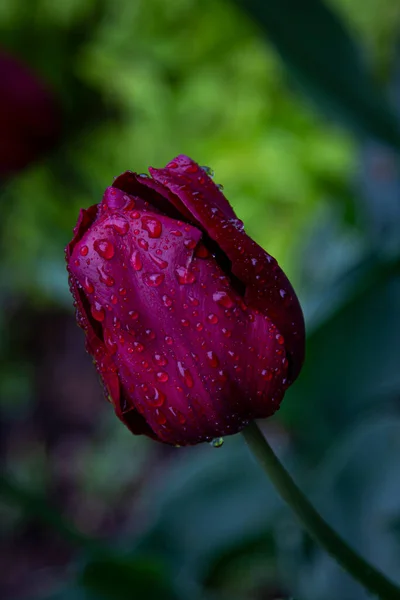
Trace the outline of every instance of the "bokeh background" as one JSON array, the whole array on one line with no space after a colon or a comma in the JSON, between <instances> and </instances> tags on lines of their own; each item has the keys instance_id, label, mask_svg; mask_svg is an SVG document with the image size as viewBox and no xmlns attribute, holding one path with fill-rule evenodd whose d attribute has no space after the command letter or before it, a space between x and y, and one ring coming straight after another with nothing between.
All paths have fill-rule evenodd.
<instances>
[{"instance_id":1,"label":"bokeh background","mask_svg":"<svg viewBox=\"0 0 400 600\"><path fill-rule=\"evenodd\" d=\"M35 74L48 103L35 104L32 90L20 86L10 102L11 86L1 62L0 311L1 482L0 487L0 596L6 600L200 599L237 600L365 600L368 596L305 534L275 493L239 436L227 438L219 450L206 445L187 449L169 448L132 435L115 419L83 347L83 334L75 325L63 254L80 209L100 200L103 189L123 170L145 171L149 165L160 167L181 152L212 168L249 233L277 259L293 281L304 307L308 332L308 358L301 378L287 394L279 414L262 425L279 455L326 519L362 554L400 584L400 95L400 5L392 0L250 0L239 3L230 0L0 0L0 51L15 57Z\"/></svg>"}]
</instances>

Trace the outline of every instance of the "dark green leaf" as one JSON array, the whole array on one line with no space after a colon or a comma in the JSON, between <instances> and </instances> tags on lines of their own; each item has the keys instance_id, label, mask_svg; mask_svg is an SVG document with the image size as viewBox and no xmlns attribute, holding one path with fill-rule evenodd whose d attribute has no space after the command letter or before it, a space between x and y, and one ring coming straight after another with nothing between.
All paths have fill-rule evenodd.
<instances>
[{"instance_id":1,"label":"dark green leaf","mask_svg":"<svg viewBox=\"0 0 400 600\"><path fill-rule=\"evenodd\" d=\"M359 49L338 17L319 0L248 0L239 0L254 18L258 21L297 80L305 89L319 107L323 107L340 119L353 126L357 131L366 133L382 140L395 147L400 148L400 126L385 97L375 85L372 77L361 58Z\"/></svg>"}]
</instances>

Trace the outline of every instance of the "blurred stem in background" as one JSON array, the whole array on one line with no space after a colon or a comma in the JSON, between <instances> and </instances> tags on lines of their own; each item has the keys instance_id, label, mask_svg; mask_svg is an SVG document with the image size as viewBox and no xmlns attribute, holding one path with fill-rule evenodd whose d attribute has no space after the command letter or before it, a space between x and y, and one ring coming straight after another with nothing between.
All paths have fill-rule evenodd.
<instances>
[{"instance_id":1,"label":"blurred stem in background","mask_svg":"<svg viewBox=\"0 0 400 600\"><path fill-rule=\"evenodd\" d=\"M291 508L311 536L350 574L370 592L385 600L400 600L400 589L352 549L326 522L313 507L305 496L297 486L277 457L256 423L252 422L243 432L244 437L251 450L258 459L276 489L282 498Z\"/></svg>"}]
</instances>

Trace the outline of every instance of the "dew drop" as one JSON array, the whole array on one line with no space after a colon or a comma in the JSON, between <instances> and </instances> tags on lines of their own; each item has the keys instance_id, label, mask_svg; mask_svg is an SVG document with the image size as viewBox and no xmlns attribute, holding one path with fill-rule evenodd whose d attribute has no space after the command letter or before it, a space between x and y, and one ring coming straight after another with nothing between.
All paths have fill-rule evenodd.
<instances>
[{"instance_id":1,"label":"dew drop","mask_svg":"<svg viewBox=\"0 0 400 600\"><path fill-rule=\"evenodd\" d=\"M141 238L139 238L138 241L138 245L143 249L147 251L149 246L147 241L145 239Z\"/></svg>"},{"instance_id":2,"label":"dew drop","mask_svg":"<svg viewBox=\"0 0 400 600\"><path fill-rule=\"evenodd\" d=\"M143 279L147 286L152 287L157 287L161 285L165 278L164 274L160 273L150 274L146 273L145 275L144 273Z\"/></svg>"},{"instance_id":3,"label":"dew drop","mask_svg":"<svg viewBox=\"0 0 400 600\"><path fill-rule=\"evenodd\" d=\"M196 279L195 275L186 268L187 267L182 266L178 266L176 269L177 278L179 283L183 285L186 284L190 284L194 283Z\"/></svg>"},{"instance_id":4,"label":"dew drop","mask_svg":"<svg viewBox=\"0 0 400 600\"><path fill-rule=\"evenodd\" d=\"M222 328L222 332L225 337L230 338L232 334L233 333L229 330L225 328Z\"/></svg>"},{"instance_id":5,"label":"dew drop","mask_svg":"<svg viewBox=\"0 0 400 600\"><path fill-rule=\"evenodd\" d=\"M154 355L154 360L158 366L165 366L168 362L165 356L162 355L157 353L157 354Z\"/></svg>"},{"instance_id":6,"label":"dew drop","mask_svg":"<svg viewBox=\"0 0 400 600\"><path fill-rule=\"evenodd\" d=\"M84 283L84 287L87 293L89 293L89 294L94 292L94 287L92 283L90 281L88 277L85 277Z\"/></svg>"},{"instance_id":7,"label":"dew drop","mask_svg":"<svg viewBox=\"0 0 400 600\"><path fill-rule=\"evenodd\" d=\"M168 381L169 377L167 373L163 371L159 371L156 375L156 379L160 382L164 383Z\"/></svg>"},{"instance_id":8,"label":"dew drop","mask_svg":"<svg viewBox=\"0 0 400 600\"><path fill-rule=\"evenodd\" d=\"M109 287L113 286L115 282L113 278L108 274L105 272L102 266L101 266L96 270L98 270L100 281Z\"/></svg>"},{"instance_id":9,"label":"dew drop","mask_svg":"<svg viewBox=\"0 0 400 600\"><path fill-rule=\"evenodd\" d=\"M102 240L96 240L94 243L94 248L97 253L103 258L107 260L109 260L113 257L115 252L113 244L109 241L105 239L100 239Z\"/></svg>"},{"instance_id":10,"label":"dew drop","mask_svg":"<svg viewBox=\"0 0 400 600\"><path fill-rule=\"evenodd\" d=\"M197 164L193 163L193 164L188 165L185 170L188 173L192 174L197 172L199 168Z\"/></svg>"},{"instance_id":11,"label":"dew drop","mask_svg":"<svg viewBox=\"0 0 400 600\"><path fill-rule=\"evenodd\" d=\"M160 411L156 411L156 421L159 425L163 425L165 424L167 419L166 418L164 414Z\"/></svg>"},{"instance_id":12,"label":"dew drop","mask_svg":"<svg viewBox=\"0 0 400 600\"><path fill-rule=\"evenodd\" d=\"M139 271L143 268L143 264L139 253L137 250L134 250L131 255L130 262L132 266L135 271Z\"/></svg>"},{"instance_id":13,"label":"dew drop","mask_svg":"<svg viewBox=\"0 0 400 600\"><path fill-rule=\"evenodd\" d=\"M262 378L266 381L271 381L273 376L272 372L270 370L264 369L261 372L261 374Z\"/></svg>"},{"instance_id":14,"label":"dew drop","mask_svg":"<svg viewBox=\"0 0 400 600\"><path fill-rule=\"evenodd\" d=\"M166 344L169 345L173 345L173 338L170 336L166 336L165 339Z\"/></svg>"},{"instance_id":15,"label":"dew drop","mask_svg":"<svg viewBox=\"0 0 400 600\"><path fill-rule=\"evenodd\" d=\"M115 304L113 305L117 304L118 300L117 296L114 294L111 295L111 300L112 304Z\"/></svg>"},{"instance_id":16,"label":"dew drop","mask_svg":"<svg viewBox=\"0 0 400 600\"><path fill-rule=\"evenodd\" d=\"M212 178L214 175L214 171L211 167L205 166L201 166L201 168L208 176Z\"/></svg>"},{"instance_id":17,"label":"dew drop","mask_svg":"<svg viewBox=\"0 0 400 600\"><path fill-rule=\"evenodd\" d=\"M159 238L162 232L162 226L161 222L157 219L153 217L144 216L141 220L143 229L147 231L150 238Z\"/></svg>"},{"instance_id":18,"label":"dew drop","mask_svg":"<svg viewBox=\"0 0 400 600\"><path fill-rule=\"evenodd\" d=\"M159 407L163 405L165 401L165 396L157 387L153 386L147 386L145 383L140 386L144 392L144 396L150 405L154 407Z\"/></svg>"},{"instance_id":19,"label":"dew drop","mask_svg":"<svg viewBox=\"0 0 400 600\"><path fill-rule=\"evenodd\" d=\"M207 316L207 320L212 324L214 324L218 323L218 318L215 314L211 313Z\"/></svg>"},{"instance_id":20,"label":"dew drop","mask_svg":"<svg viewBox=\"0 0 400 600\"><path fill-rule=\"evenodd\" d=\"M113 230L117 233L122 236L124 235L128 232L129 228L129 224L127 220L125 218L121 217L114 217L111 223Z\"/></svg>"},{"instance_id":21,"label":"dew drop","mask_svg":"<svg viewBox=\"0 0 400 600\"><path fill-rule=\"evenodd\" d=\"M139 342L134 342L133 347L134 345L135 350L140 353L144 351L144 345Z\"/></svg>"},{"instance_id":22,"label":"dew drop","mask_svg":"<svg viewBox=\"0 0 400 600\"><path fill-rule=\"evenodd\" d=\"M131 319L136 320L138 319L139 315L140 314L136 311L132 310L133 311L129 311L128 315L129 315Z\"/></svg>"},{"instance_id":23,"label":"dew drop","mask_svg":"<svg viewBox=\"0 0 400 600\"><path fill-rule=\"evenodd\" d=\"M185 424L186 422L186 417L179 411L177 411L177 417L180 424Z\"/></svg>"},{"instance_id":24,"label":"dew drop","mask_svg":"<svg viewBox=\"0 0 400 600\"><path fill-rule=\"evenodd\" d=\"M284 338L281 334L277 334L276 337L276 339L280 345L283 345L284 343Z\"/></svg>"},{"instance_id":25,"label":"dew drop","mask_svg":"<svg viewBox=\"0 0 400 600\"><path fill-rule=\"evenodd\" d=\"M150 253L150 257L152 260L159 268L164 269L168 267L168 262L162 259L158 256L151 254Z\"/></svg>"},{"instance_id":26,"label":"dew drop","mask_svg":"<svg viewBox=\"0 0 400 600\"><path fill-rule=\"evenodd\" d=\"M209 351L206 353L208 361L211 367L215 368L219 366L219 360L215 353L213 351Z\"/></svg>"},{"instance_id":27,"label":"dew drop","mask_svg":"<svg viewBox=\"0 0 400 600\"><path fill-rule=\"evenodd\" d=\"M86 256L88 254L88 250L89 250L87 245L83 245L82 247L81 245L80 251L79 251L81 255L82 256Z\"/></svg>"},{"instance_id":28,"label":"dew drop","mask_svg":"<svg viewBox=\"0 0 400 600\"><path fill-rule=\"evenodd\" d=\"M169 308L170 307L172 306L173 302L173 300L167 295L163 295L162 299L165 306Z\"/></svg>"},{"instance_id":29,"label":"dew drop","mask_svg":"<svg viewBox=\"0 0 400 600\"><path fill-rule=\"evenodd\" d=\"M176 237L182 237L182 232L181 232L177 230L172 230L170 233Z\"/></svg>"},{"instance_id":30,"label":"dew drop","mask_svg":"<svg viewBox=\"0 0 400 600\"><path fill-rule=\"evenodd\" d=\"M93 317L93 318L100 322L104 321L105 316L105 312L103 308L98 302L93 302L95 303L91 305L91 313Z\"/></svg>"},{"instance_id":31,"label":"dew drop","mask_svg":"<svg viewBox=\"0 0 400 600\"><path fill-rule=\"evenodd\" d=\"M177 364L179 372L183 380L187 387L192 388L194 384L193 378L190 372L182 363L182 362L178 361Z\"/></svg>"},{"instance_id":32,"label":"dew drop","mask_svg":"<svg viewBox=\"0 0 400 600\"><path fill-rule=\"evenodd\" d=\"M146 329L145 333L148 340L151 341L155 339L156 337L156 335L154 331L150 329Z\"/></svg>"},{"instance_id":33,"label":"dew drop","mask_svg":"<svg viewBox=\"0 0 400 600\"><path fill-rule=\"evenodd\" d=\"M234 302L227 292L223 291L219 291L214 293L213 294L213 300L225 308L230 308L234 306Z\"/></svg>"},{"instance_id":34,"label":"dew drop","mask_svg":"<svg viewBox=\"0 0 400 600\"><path fill-rule=\"evenodd\" d=\"M206 247L202 244L198 245L195 252L195 256L198 258L203 258L201 259L207 258L211 255L210 254Z\"/></svg>"},{"instance_id":35,"label":"dew drop","mask_svg":"<svg viewBox=\"0 0 400 600\"><path fill-rule=\"evenodd\" d=\"M106 330L104 334L104 338L105 344L110 354L112 355L116 352L118 347L117 344L113 338L110 331Z\"/></svg>"},{"instance_id":36,"label":"dew drop","mask_svg":"<svg viewBox=\"0 0 400 600\"><path fill-rule=\"evenodd\" d=\"M211 446L215 448L219 448L223 445L224 441L223 437L217 437L219 438L214 438L210 443Z\"/></svg>"},{"instance_id":37,"label":"dew drop","mask_svg":"<svg viewBox=\"0 0 400 600\"><path fill-rule=\"evenodd\" d=\"M196 241L192 239L188 239L184 241L184 243L185 247L190 250L194 249L196 246Z\"/></svg>"},{"instance_id":38,"label":"dew drop","mask_svg":"<svg viewBox=\"0 0 400 600\"><path fill-rule=\"evenodd\" d=\"M185 319L181 319L181 323L184 327L188 327L190 324L189 320Z\"/></svg>"},{"instance_id":39,"label":"dew drop","mask_svg":"<svg viewBox=\"0 0 400 600\"><path fill-rule=\"evenodd\" d=\"M196 325L196 330L198 331L202 331L204 329L204 325L200 322L199 321Z\"/></svg>"}]
</instances>

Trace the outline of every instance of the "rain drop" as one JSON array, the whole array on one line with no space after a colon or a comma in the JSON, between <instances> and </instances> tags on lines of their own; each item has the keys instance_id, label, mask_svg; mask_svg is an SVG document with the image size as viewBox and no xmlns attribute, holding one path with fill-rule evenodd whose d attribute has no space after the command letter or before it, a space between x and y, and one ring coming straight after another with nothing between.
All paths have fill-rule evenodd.
<instances>
[{"instance_id":1,"label":"rain drop","mask_svg":"<svg viewBox=\"0 0 400 600\"><path fill-rule=\"evenodd\" d=\"M217 437L219 438L214 438L210 443L211 446L215 448L219 448L223 445L224 441L223 437Z\"/></svg>"},{"instance_id":2,"label":"rain drop","mask_svg":"<svg viewBox=\"0 0 400 600\"><path fill-rule=\"evenodd\" d=\"M157 219L152 217L144 216L141 220L143 229L147 231L150 238L159 238L162 232L162 226L161 222Z\"/></svg>"},{"instance_id":3,"label":"rain drop","mask_svg":"<svg viewBox=\"0 0 400 600\"><path fill-rule=\"evenodd\" d=\"M131 255L130 262L132 266L135 271L139 271L143 268L143 264L139 253L137 250L134 250Z\"/></svg>"},{"instance_id":4,"label":"rain drop","mask_svg":"<svg viewBox=\"0 0 400 600\"><path fill-rule=\"evenodd\" d=\"M196 279L195 275L186 268L187 267L182 266L178 266L176 269L177 278L179 283L183 285L186 284L190 284L194 283Z\"/></svg>"},{"instance_id":5,"label":"rain drop","mask_svg":"<svg viewBox=\"0 0 400 600\"><path fill-rule=\"evenodd\" d=\"M178 361L177 364L179 372L183 380L187 387L192 388L194 384L193 378L190 372L182 363L182 362Z\"/></svg>"},{"instance_id":6,"label":"rain drop","mask_svg":"<svg viewBox=\"0 0 400 600\"><path fill-rule=\"evenodd\" d=\"M94 303L91 307L91 313L94 319L95 319L100 322L104 321L105 316L105 312L103 308L98 302L94 302Z\"/></svg>"},{"instance_id":7,"label":"rain drop","mask_svg":"<svg viewBox=\"0 0 400 600\"><path fill-rule=\"evenodd\" d=\"M103 258L107 260L109 260L113 257L115 252L113 244L109 241L105 239L100 239L102 240L96 240L94 243L94 248L97 253Z\"/></svg>"},{"instance_id":8,"label":"rain drop","mask_svg":"<svg viewBox=\"0 0 400 600\"><path fill-rule=\"evenodd\" d=\"M165 278L164 274L160 273L150 274L146 273L145 275L144 273L143 279L147 286L152 287L157 287L161 285Z\"/></svg>"}]
</instances>

